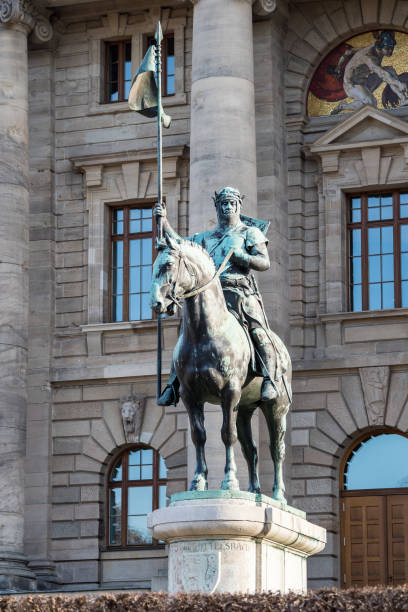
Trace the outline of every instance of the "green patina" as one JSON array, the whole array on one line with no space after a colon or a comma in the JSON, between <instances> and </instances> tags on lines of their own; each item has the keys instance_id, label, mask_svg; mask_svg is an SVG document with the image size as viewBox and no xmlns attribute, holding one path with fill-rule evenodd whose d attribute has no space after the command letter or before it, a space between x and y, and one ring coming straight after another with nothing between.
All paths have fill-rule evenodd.
<instances>
[{"instance_id":1,"label":"green patina","mask_svg":"<svg viewBox=\"0 0 408 612\"><path fill-rule=\"evenodd\" d=\"M170 499L170 505L175 502L192 500L190 501L209 499L243 499L259 503L263 503L284 510L302 518L306 518L306 513L298 509L277 501L265 495L245 491L223 490L217 490L195 491L187 491L173 494Z\"/></svg>"}]
</instances>

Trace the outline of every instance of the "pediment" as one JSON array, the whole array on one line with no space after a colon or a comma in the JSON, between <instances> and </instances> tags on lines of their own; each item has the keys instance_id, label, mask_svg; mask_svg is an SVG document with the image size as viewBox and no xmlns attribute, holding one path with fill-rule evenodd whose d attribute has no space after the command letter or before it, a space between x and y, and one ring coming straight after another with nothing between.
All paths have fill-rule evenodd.
<instances>
[{"instance_id":1,"label":"pediment","mask_svg":"<svg viewBox=\"0 0 408 612\"><path fill-rule=\"evenodd\" d=\"M317 152L341 150L352 148L361 147L365 145L372 146L388 144L387 141L391 141L397 143L408 142L408 123L391 115L387 111L379 110L373 107L367 105L347 118L328 131L310 146L311 152Z\"/></svg>"}]
</instances>

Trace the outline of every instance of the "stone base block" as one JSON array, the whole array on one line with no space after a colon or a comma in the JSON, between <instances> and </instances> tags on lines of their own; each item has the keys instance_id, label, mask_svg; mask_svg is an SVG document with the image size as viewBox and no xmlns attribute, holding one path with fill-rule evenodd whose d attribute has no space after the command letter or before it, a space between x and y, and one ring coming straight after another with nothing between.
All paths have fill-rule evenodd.
<instances>
[{"instance_id":1,"label":"stone base block","mask_svg":"<svg viewBox=\"0 0 408 612\"><path fill-rule=\"evenodd\" d=\"M263 590L286 592L290 590L304 592L307 588L307 574L306 563L307 557L322 550L326 542L326 530L307 521L304 513L265 496L246 492L214 490L210 491L178 493L172 496L169 506L155 511L149 515L148 524L155 539L167 541L169 547L168 588L170 593L181 592L239 592L252 593Z\"/></svg>"},{"instance_id":2,"label":"stone base block","mask_svg":"<svg viewBox=\"0 0 408 612\"><path fill-rule=\"evenodd\" d=\"M11 552L0 552L0 592L36 591L37 587L36 575L28 568L27 561L23 555Z\"/></svg>"}]
</instances>

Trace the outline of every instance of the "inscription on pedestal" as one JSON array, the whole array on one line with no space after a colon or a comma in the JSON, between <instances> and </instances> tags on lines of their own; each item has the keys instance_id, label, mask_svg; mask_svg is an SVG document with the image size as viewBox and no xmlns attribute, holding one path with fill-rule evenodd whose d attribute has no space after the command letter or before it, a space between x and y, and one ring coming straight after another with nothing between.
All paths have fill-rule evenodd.
<instances>
[{"instance_id":1,"label":"inscription on pedestal","mask_svg":"<svg viewBox=\"0 0 408 612\"><path fill-rule=\"evenodd\" d=\"M229 590L228 585L234 583L236 591L239 584L243 584L237 575L244 571L245 575L244 585L253 572L252 557L255 552L252 543L243 541L225 540L202 540L170 544L169 555L171 559L169 577L169 592L211 592Z\"/></svg>"}]
</instances>

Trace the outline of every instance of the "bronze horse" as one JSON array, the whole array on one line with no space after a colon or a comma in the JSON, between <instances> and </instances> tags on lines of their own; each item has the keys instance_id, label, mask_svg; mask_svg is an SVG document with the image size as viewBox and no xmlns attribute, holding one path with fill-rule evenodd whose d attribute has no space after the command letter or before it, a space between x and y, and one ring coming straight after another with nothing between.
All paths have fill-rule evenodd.
<instances>
[{"instance_id":1,"label":"bronze horse","mask_svg":"<svg viewBox=\"0 0 408 612\"><path fill-rule=\"evenodd\" d=\"M250 366L251 352L246 333L234 315L227 308L218 274L209 253L197 244L185 239L180 243L167 236L158 245L158 255L154 263L151 293L151 306L158 313L172 312L175 304L179 305L184 298L181 332L174 351L174 365L180 384L180 394L189 416L192 440L196 449L196 470L189 490L207 490L207 468L204 450L206 439L204 420L204 403L221 404L223 415L221 434L226 451L225 475L220 488L227 490L239 490L233 446L238 437L249 471L248 491L256 493L261 492L257 469L258 459L257 449L252 434L251 419L256 407L260 407L266 419L270 437L270 450L275 469L273 498L285 503L282 468L285 452L286 417L291 401L291 361L286 349L277 335L271 332L275 341L286 358L285 374L276 384L280 394L278 398L267 402L260 402L262 378L253 373Z\"/></svg>"}]
</instances>

